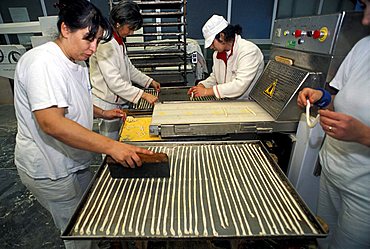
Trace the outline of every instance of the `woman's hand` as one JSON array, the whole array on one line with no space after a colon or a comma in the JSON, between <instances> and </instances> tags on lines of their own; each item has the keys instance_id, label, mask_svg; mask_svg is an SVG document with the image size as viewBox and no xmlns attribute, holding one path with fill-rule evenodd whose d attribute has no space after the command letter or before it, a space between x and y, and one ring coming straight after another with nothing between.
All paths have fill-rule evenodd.
<instances>
[{"instance_id":1,"label":"woman's hand","mask_svg":"<svg viewBox=\"0 0 370 249\"><path fill-rule=\"evenodd\" d=\"M116 141L115 141L114 145L113 145L108 153L115 161L121 164L126 167L130 167L133 168L142 166L142 162L140 158L137 154L137 153L141 153L149 155L152 155L153 153L152 151L141 148L136 146L123 143Z\"/></svg>"},{"instance_id":2,"label":"woman's hand","mask_svg":"<svg viewBox=\"0 0 370 249\"><path fill-rule=\"evenodd\" d=\"M307 104L307 100L308 98L311 104L312 104L319 100L323 95L323 93L319 90L314 89L310 88L304 88L301 92L300 90L297 100L297 104L302 108L304 108Z\"/></svg>"},{"instance_id":3,"label":"woman's hand","mask_svg":"<svg viewBox=\"0 0 370 249\"><path fill-rule=\"evenodd\" d=\"M320 123L326 133L330 136L339 140L354 142L357 142L364 145L370 146L370 127L363 123L359 120L349 115L328 110L319 110L320 118Z\"/></svg>"},{"instance_id":4,"label":"woman's hand","mask_svg":"<svg viewBox=\"0 0 370 249\"><path fill-rule=\"evenodd\" d=\"M196 86L191 87L188 91L188 95L192 95L194 97L208 96L212 96L214 95L213 90L212 88L205 88L205 86L201 84L199 84Z\"/></svg>"},{"instance_id":5,"label":"woman's hand","mask_svg":"<svg viewBox=\"0 0 370 249\"><path fill-rule=\"evenodd\" d=\"M156 104L154 103L158 101L158 97L155 96L151 94L144 92L143 93L142 98L144 99L152 105Z\"/></svg>"},{"instance_id":6,"label":"woman's hand","mask_svg":"<svg viewBox=\"0 0 370 249\"><path fill-rule=\"evenodd\" d=\"M155 81L154 79L151 83L151 86L158 92L160 92L160 87L161 87L159 82Z\"/></svg>"},{"instance_id":7,"label":"woman's hand","mask_svg":"<svg viewBox=\"0 0 370 249\"><path fill-rule=\"evenodd\" d=\"M102 110L102 118L108 120L110 120L118 118L123 118L123 120L126 116L126 113L119 109L113 109L111 110Z\"/></svg>"}]
</instances>

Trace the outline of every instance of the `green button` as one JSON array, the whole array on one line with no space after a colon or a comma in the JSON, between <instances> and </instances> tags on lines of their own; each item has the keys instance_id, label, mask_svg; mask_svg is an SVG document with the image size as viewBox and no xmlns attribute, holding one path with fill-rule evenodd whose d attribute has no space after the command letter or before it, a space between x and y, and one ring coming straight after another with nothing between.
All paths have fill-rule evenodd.
<instances>
[{"instance_id":1,"label":"green button","mask_svg":"<svg viewBox=\"0 0 370 249\"><path fill-rule=\"evenodd\" d=\"M295 48L296 44L296 41L294 40L288 40L286 43L286 47L291 48Z\"/></svg>"}]
</instances>

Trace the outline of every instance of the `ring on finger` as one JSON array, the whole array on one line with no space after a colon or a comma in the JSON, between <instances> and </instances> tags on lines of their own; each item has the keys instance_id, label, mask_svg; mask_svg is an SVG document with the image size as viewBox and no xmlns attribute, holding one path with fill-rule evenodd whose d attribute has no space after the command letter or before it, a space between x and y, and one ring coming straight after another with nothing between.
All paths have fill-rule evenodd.
<instances>
[{"instance_id":1,"label":"ring on finger","mask_svg":"<svg viewBox=\"0 0 370 249\"><path fill-rule=\"evenodd\" d=\"M333 127L332 126L328 126L328 130L331 131L333 130Z\"/></svg>"}]
</instances>

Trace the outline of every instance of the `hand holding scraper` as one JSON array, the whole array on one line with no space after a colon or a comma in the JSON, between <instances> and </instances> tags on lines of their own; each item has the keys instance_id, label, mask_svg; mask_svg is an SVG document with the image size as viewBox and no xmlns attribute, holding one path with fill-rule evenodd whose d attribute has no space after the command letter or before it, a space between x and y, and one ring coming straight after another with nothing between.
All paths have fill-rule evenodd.
<instances>
[{"instance_id":1,"label":"hand holding scraper","mask_svg":"<svg viewBox=\"0 0 370 249\"><path fill-rule=\"evenodd\" d=\"M108 156L106 158L106 162L108 165L112 178L159 178L163 177L170 178L170 169L168 155L164 153L155 153L151 155L141 154L143 153L136 153L140 158L142 162L142 166L140 167L131 168L127 166L121 164L115 161L112 157Z\"/></svg>"}]
</instances>

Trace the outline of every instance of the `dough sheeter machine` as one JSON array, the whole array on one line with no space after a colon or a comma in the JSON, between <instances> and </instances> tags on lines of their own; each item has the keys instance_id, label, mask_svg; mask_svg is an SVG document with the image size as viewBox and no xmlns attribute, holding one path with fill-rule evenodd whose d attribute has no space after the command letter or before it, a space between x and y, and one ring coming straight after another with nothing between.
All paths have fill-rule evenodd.
<instances>
[{"instance_id":1,"label":"dough sheeter machine","mask_svg":"<svg viewBox=\"0 0 370 249\"><path fill-rule=\"evenodd\" d=\"M253 140L243 141L176 141L132 142L133 144L168 154L170 161L170 178L134 179L114 179L110 176L107 164L103 162L62 235L62 239L89 239L136 240L227 239L311 239L325 237L326 233L295 189L270 155L261 141ZM281 45L275 43L271 59L251 93L253 101L220 101L192 102L184 101L162 102L155 105L150 126L150 134L171 138L247 133L295 132L302 111L296 107L296 97L299 90L306 86L317 87L330 78L331 66L336 54L332 52L337 44L344 44L339 32L343 26L348 31L348 20L360 20L360 15L342 13L314 18L327 24L326 41L319 42L332 49L324 56L318 52L310 53L309 60L304 60L304 54L296 42L295 48L291 47L294 41L301 39L292 34L297 28L294 24L305 23L307 29L319 30L320 24L313 28L316 19L309 17L293 20L277 20L274 41L286 39ZM291 59L287 61L276 56L287 57ZM293 32L284 34L285 28ZM325 64L318 67L317 61Z\"/></svg>"},{"instance_id":2,"label":"dough sheeter machine","mask_svg":"<svg viewBox=\"0 0 370 249\"><path fill-rule=\"evenodd\" d=\"M295 132L301 111L296 104L296 96L299 89L306 86L316 87L319 86L321 73L311 72L300 68L296 68L276 61L270 61L252 90L250 96L254 101L227 101L179 102L176 101L159 103L154 106L151 123L149 129L149 134L163 138L176 137L185 137L208 136L249 133L262 132L260 133L283 132Z\"/></svg>"}]
</instances>

